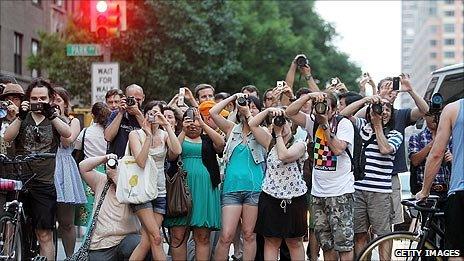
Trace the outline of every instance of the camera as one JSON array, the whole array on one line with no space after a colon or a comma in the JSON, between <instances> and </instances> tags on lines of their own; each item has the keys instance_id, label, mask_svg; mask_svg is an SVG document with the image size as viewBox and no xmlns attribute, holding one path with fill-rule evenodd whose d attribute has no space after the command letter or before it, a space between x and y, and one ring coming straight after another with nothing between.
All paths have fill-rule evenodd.
<instances>
[{"instance_id":1,"label":"camera","mask_svg":"<svg viewBox=\"0 0 464 261\"><path fill-rule=\"evenodd\" d=\"M181 87L180 89L179 87L179 91L177 103L178 106L182 106L184 105L185 89Z\"/></svg>"},{"instance_id":2,"label":"camera","mask_svg":"<svg viewBox=\"0 0 464 261\"><path fill-rule=\"evenodd\" d=\"M184 118L187 117L192 120L195 120L195 114L193 108L188 108L185 113L184 116Z\"/></svg>"},{"instance_id":3,"label":"camera","mask_svg":"<svg viewBox=\"0 0 464 261\"><path fill-rule=\"evenodd\" d=\"M314 105L315 112L318 114L324 114L326 113L328 108L327 101L325 100L321 102L316 102Z\"/></svg>"},{"instance_id":4,"label":"camera","mask_svg":"<svg viewBox=\"0 0 464 261\"><path fill-rule=\"evenodd\" d=\"M393 90L399 90L400 84L400 77L393 77Z\"/></svg>"},{"instance_id":5,"label":"camera","mask_svg":"<svg viewBox=\"0 0 464 261\"><path fill-rule=\"evenodd\" d=\"M107 163L106 163L109 168L114 169L117 167L118 163L119 162L115 159L113 158L109 158L111 159L108 159Z\"/></svg>"},{"instance_id":6,"label":"camera","mask_svg":"<svg viewBox=\"0 0 464 261\"><path fill-rule=\"evenodd\" d=\"M136 101L134 97L133 96L129 96L128 98L127 96L126 102L127 106L134 106L136 103Z\"/></svg>"},{"instance_id":7,"label":"camera","mask_svg":"<svg viewBox=\"0 0 464 261\"><path fill-rule=\"evenodd\" d=\"M443 108L444 100L443 96L439 93L434 93L436 94L433 94L429 103L429 113L432 114L439 114Z\"/></svg>"},{"instance_id":8,"label":"camera","mask_svg":"<svg viewBox=\"0 0 464 261\"><path fill-rule=\"evenodd\" d=\"M298 67L307 67L305 66L309 65L309 61L305 55L303 54L301 54L296 57L295 61Z\"/></svg>"},{"instance_id":9,"label":"camera","mask_svg":"<svg viewBox=\"0 0 464 261\"><path fill-rule=\"evenodd\" d=\"M238 97L237 100L237 104L241 106L246 106L248 103L248 99L242 96L240 97Z\"/></svg>"},{"instance_id":10,"label":"camera","mask_svg":"<svg viewBox=\"0 0 464 261\"><path fill-rule=\"evenodd\" d=\"M42 103L31 103L30 106L30 111L42 111L44 108L44 104Z\"/></svg>"},{"instance_id":11,"label":"camera","mask_svg":"<svg viewBox=\"0 0 464 261\"><path fill-rule=\"evenodd\" d=\"M341 81L337 78L332 78L330 82L331 87L332 86L335 86L339 84L340 82Z\"/></svg>"},{"instance_id":12,"label":"camera","mask_svg":"<svg viewBox=\"0 0 464 261\"><path fill-rule=\"evenodd\" d=\"M383 107L381 103L375 103L371 105L371 108L373 112L379 115L381 115L383 111Z\"/></svg>"},{"instance_id":13,"label":"camera","mask_svg":"<svg viewBox=\"0 0 464 261\"><path fill-rule=\"evenodd\" d=\"M284 125L286 121L285 117L283 115L279 115L279 116L274 117L273 122L274 125L280 127Z\"/></svg>"},{"instance_id":14,"label":"camera","mask_svg":"<svg viewBox=\"0 0 464 261\"><path fill-rule=\"evenodd\" d=\"M8 109L7 108L10 104L10 102L8 101L0 101L0 118L2 118L6 117Z\"/></svg>"},{"instance_id":15,"label":"camera","mask_svg":"<svg viewBox=\"0 0 464 261\"><path fill-rule=\"evenodd\" d=\"M151 123L155 123L155 115L151 114L149 114L148 117L148 122Z\"/></svg>"}]
</instances>

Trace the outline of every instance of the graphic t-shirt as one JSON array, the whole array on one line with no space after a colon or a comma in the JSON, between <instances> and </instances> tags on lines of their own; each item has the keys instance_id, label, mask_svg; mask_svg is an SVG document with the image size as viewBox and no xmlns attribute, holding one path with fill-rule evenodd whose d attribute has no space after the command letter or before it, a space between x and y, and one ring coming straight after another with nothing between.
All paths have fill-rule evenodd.
<instances>
[{"instance_id":1,"label":"graphic t-shirt","mask_svg":"<svg viewBox=\"0 0 464 261\"><path fill-rule=\"evenodd\" d=\"M339 196L348 193L354 193L354 177L351 168L351 161L345 150L338 156L333 153L327 143L327 139L322 128L318 127L313 138L314 144L314 149L313 154L314 160L312 178L312 186L311 195L319 197L326 197ZM338 123L338 127L332 125L336 125L335 121L330 122L330 128L333 130L337 129L336 136L338 139L348 143L348 148L352 154L353 150L352 146L354 138L354 129L352 124L348 119L344 118ZM313 136L314 121L312 120L310 115L307 115L305 128L309 135Z\"/></svg>"}]
</instances>

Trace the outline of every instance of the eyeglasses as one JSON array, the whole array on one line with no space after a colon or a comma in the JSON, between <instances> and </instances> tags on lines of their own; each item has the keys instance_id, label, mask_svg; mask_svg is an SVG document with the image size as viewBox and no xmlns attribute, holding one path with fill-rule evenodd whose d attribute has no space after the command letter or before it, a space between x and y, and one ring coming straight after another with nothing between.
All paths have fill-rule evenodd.
<instances>
[{"instance_id":1,"label":"eyeglasses","mask_svg":"<svg viewBox=\"0 0 464 261\"><path fill-rule=\"evenodd\" d=\"M33 127L34 140L36 143L40 143L41 141L41 136L39 127L35 126L36 127Z\"/></svg>"}]
</instances>

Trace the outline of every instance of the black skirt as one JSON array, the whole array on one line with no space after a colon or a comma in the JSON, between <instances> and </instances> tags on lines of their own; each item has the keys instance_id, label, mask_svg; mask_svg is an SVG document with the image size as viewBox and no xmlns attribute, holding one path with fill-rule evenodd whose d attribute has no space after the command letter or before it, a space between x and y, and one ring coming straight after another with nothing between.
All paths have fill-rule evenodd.
<instances>
[{"instance_id":1,"label":"black skirt","mask_svg":"<svg viewBox=\"0 0 464 261\"><path fill-rule=\"evenodd\" d=\"M255 232L267 237L286 238L296 238L306 235L308 227L307 224L307 205L306 196L304 195L288 200L277 199L263 192L260 195L258 206L258 213L257 222L255 228Z\"/></svg>"}]
</instances>

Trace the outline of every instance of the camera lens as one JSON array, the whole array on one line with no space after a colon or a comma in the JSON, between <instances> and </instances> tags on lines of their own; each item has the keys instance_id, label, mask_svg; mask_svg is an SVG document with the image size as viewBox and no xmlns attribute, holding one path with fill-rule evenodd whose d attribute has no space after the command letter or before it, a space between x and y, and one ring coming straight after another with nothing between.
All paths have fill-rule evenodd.
<instances>
[{"instance_id":1,"label":"camera lens","mask_svg":"<svg viewBox=\"0 0 464 261\"><path fill-rule=\"evenodd\" d=\"M319 102L315 103L315 110L317 114L325 114L327 111L327 103L325 102Z\"/></svg>"},{"instance_id":2,"label":"camera lens","mask_svg":"<svg viewBox=\"0 0 464 261\"><path fill-rule=\"evenodd\" d=\"M116 159L112 158L110 158L107 162L108 167L112 169L115 169L118 164L118 161Z\"/></svg>"},{"instance_id":3,"label":"camera lens","mask_svg":"<svg viewBox=\"0 0 464 261\"><path fill-rule=\"evenodd\" d=\"M372 109L374 112L375 113L380 115L381 113L382 115L383 109L382 104L378 103L374 103L376 104L372 104Z\"/></svg>"},{"instance_id":4,"label":"camera lens","mask_svg":"<svg viewBox=\"0 0 464 261\"><path fill-rule=\"evenodd\" d=\"M285 117L281 115L280 116L276 116L273 121L273 124L276 126L280 127L284 125L286 120L285 121Z\"/></svg>"},{"instance_id":5,"label":"camera lens","mask_svg":"<svg viewBox=\"0 0 464 261\"><path fill-rule=\"evenodd\" d=\"M237 99L237 103L241 106L245 106L247 105L247 101L245 97L238 97Z\"/></svg>"},{"instance_id":6,"label":"camera lens","mask_svg":"<svg viewBox=\"0 0 464 261\"><path fill-rule=\"evenodd\" d=\"M298 56L296 59L296 62L297 66L302 67L306 66L308 64L307 59L305 56L301 55L302 56Z\"/></svg>"}]
</instances>

